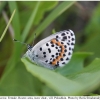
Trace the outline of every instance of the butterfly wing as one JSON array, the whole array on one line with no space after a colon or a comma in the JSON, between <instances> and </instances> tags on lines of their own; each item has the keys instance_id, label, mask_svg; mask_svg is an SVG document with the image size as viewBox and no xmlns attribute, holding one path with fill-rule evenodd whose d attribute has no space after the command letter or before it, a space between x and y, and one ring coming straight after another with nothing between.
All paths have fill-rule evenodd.
<instances>
[{"instance_id":1,"label":"butterfly wing","mask_svg":"<svg viewBox=\"0 0 100 100\"><path fill-rule=\"evenodd\" d=\"M48 68L53 69L57 67L62 67L70 61L73 51L75 42L75 36L73 32L74 31L68 30L69 31L65 30L63 31L61 31L54 34L42 40L35 45L32 49L33 54L35 55L34 62L36 62L36 63Z\"/></svg>"}]
</instances>

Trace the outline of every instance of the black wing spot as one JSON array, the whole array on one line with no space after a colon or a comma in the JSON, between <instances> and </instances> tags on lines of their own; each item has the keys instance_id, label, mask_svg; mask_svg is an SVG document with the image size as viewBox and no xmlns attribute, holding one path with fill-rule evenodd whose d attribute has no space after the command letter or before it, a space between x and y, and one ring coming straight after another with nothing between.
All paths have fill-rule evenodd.
<instances>
[{"instance_id":1,"label":"black wing spot","mask_svg":"<svg viewBox=\"0 0 100 100\"><path fill-rule=\"evenodd\" d=\"M67 37L70 38L70 36Z\"/></svg>"},{"instance_id":2,"label":"black wing spot","mask_svg":"<svg viewBox=\"0 0 100 100\"><path fill-rule=\"evenodd\" d=\"M68 55L71 55L71 52L69 52Z\"/></svg>"},{"instance_id":3,"label":"black wing spot","mask_svg":"<svg viewBox=\"0 0 100 100\"><path fill-rule=\"evenodd\" d=\"M56 41L60 41L57 39L56 37Z\"/></svg>"},{"instance_id":4,"label":"black wing spot","mask_svg":"<svg viewBox=\"0 0 100 100\"><path fill-rule=\"evenodd\" d=\"M58 49L58 47L54 47L57 49Z\"/></svg>"},{"instance_id":5,"label":"black wing spot","mask_svg":"<svg viewBox=\"0 0 100 100\"><path fill-rule=\"evenodd\" d=\"M51 53L51 49L49 47L48 49L49 53Z\"/></svg>"},{"instance_id":6,"label":"black wing spot","mask_svg":"<svg viewBox=\"0 0 100 100\"><path fill-rule=\"evenodd\" d=\"M66 40L67 38L67 36L65 36L62 38Z\"/></svg>"},{"instance_id":7,"label":"black wing spot","mask_svg":"<svg viewBox=\"0 0 100 100\"><path fill-rule=\"evenodd\" d=\"M46 42L46 46L49 46L48 42L47 44Z\"/></svg>"},{"instance_id":8,"label":"black wing spot","mask_svg":"<svg viewBox=\"0 0 100 100\"><path fill-rule=\"evenodd\" d=\"M54 57L54 55L50 55L53 57Z\"/></svg>"},{"instance_id":9,"label":"black wing spot","mask_svg":"<svg viewBox=\"0 0 100 100\"><path fill-rule=\"evenodd\" d=\"M71 35L72 36L73 36L72 32Z\"/></svg>"},{"instance_id":10,"label":"black wing spot","mask_svg":"<svg viewBox=\"0 0 100 100\"><path fill-rule=\"evenodd\" d=\"M62 58L59 60L63 61L63 58Z\"/></svg>"},{"instance_id":11,"label":"black wing spot","mask_svg":"<svg viewBox=\"0 0 100 100\"><path fill-rule=\"evenodd\" d=\"M66 48L64 51L65 52L67 52Z\"/></svg>"},{"instance_id":12,"label":"black wing spot","mask_svg":"<svg viewBox=\"0 0 100 100\"><path fill-rule=\"evenodd\" d=\"M71 43L71 45L74 45L74 43Z\"/></svg>"},{"instance_id":13,"label":"black wing spot","mask_svg":"<svg viewBox=\"0 0 100 100\"><path fill-rule=\"evenodd\" d=\"M57 38L59 38L58 34L56 37Z\"/></svg>"},{"instance_id":14,"label":"black wing spot","mask_svg":"<svg viewBox=\"0 0 100 100\"><path fill-rule=\"evenodd\" d=\"M43 52L43 54L46 54L46 52Z\"/></svg>"},{"instance_id":15,"label":"black wing spot","mask_svg":"<svg viewBox=\"0 0 100 100\"><path fill-rule=\"evenodd\" d=\"M52 64L52 62L48 63L51 64Z\"/></svg>"},{"instance_id":16,"label":"black wing spot","mask_svg":"<svg viewBox=\"0 0 100 100\"><path fill-rule=\"evenodd\" d=\"M72 38L72 42L73 41L76 39Z\"/></svg>"},{"instance_id":17,"label":"black wing spot","mask_svg":"<svg viewBox=\"0 0 100 100\"><path fill-rule=\"evenodd\" d=\"M48 61L49 60L44 61L47 63Z\"/></svg>"},{"instance_id":18,"label":"black wing spot","mask_svg":"<svg viewBox=\"0 0 100 100\"><path fill-rule=\"evenodd\" d=\"M49 59L52 60L52 58Z\"/></svg>"},{"instance_id":19,"label":"black wing spot","mask_svg":"<svg viewBox=\"0 0 100 100\"><path fill-rule=\"evenodd\" d=\"M64 64L65 64L65 62L61 63Z\"/></svg>"},{"instance_id":20,"label":"black wing spot","mask_svg":"<svg viewBox=\"0 0 100 100\"><path fill-rule=\"evenodd\" d=\"M57 64L54 66L59 66L59 64Z\"/></svg>"},{"instance_id":21,"label":"black wing spot","mask_svg":"<svg viewBox=\"0 0 100 100\"><path fill-rule=\"evenodd\" d=\"M58 55L58 53L55 54Z\"/></svg>"},{"instance_id":22,"label":"black wing spot","mask_svg":"<svg viewBox=\"0 0 100 100\"><path fill-rule=\"evenodd\" d=\"M65 48L68 48L66 47L68 46L64 45Z\"/></svg>"},{"instance_id":23,"label":"black wing spot","mask_svg":"<svg viewBox=\"0 0 100 100\"><path fill-rule=\"evenodd\" d=\"M65 32L68 34L69 34L69 32Z\"/></svg>"},{"instance_id":24,"label":"black wing spot","mask_svg":"<svg viewBox=\"0 0 100 100\"><path fill-rule=\"evenodd\" d=\"M66 44L71 45L69 43Z\"/></svg>"},{"instance_id":25,"label":"black wing spot","mask_svg":"<svg viewBox=\"0 0 100 100\"><path fill-rule=\"evenodd\" d=\"M69 47L69 50L71 50L71 47Z\"/></svg>"},{"instance_id":26,"label":"black wing spot","mask_svg":"<svg viewBox=\"0 0 100 100\"><path fill-rule=\"evenodd\" d=\"M61 50L58 50L58 52L61 52Z\"/></svg>"},{"instance_id":27,"label":"black wing spot","mask_svg":"<svg viewBox=\"0 0 100 100\"><path fill-rule=\"evenodd\" d=\"M35 56L38 57L38 55Z\"/></svg>"},{"instance_id":28,"label":"black wing spot","mask_svg":"<svg viewBox=\"0 0 100 100\"><path fill-rule=\"evenodd\" d=\"M61 36L64 36L65 34L66 33L62 33Z\"/></svg>"},{"instance_id":29,"label":"black wing spot","mask_svg":"<svg viewBox=\"0 0 100 100\"><path fill-rule=\"evenodd\" d=\"M68 56L66 59L67 60L69 60Z\"/></svg>"},{"instance_id":30,"label":"black wing spot","mask_svg":"<svg viewBox=\"0 0 100 100\"><path fill-rule=\"evenodd\" d=\"M40 51L42 51L42 47L40 47Z\"/></svg>"},{"instance_id":31,"label":"black wing spot","mask_svg":"<svg viewBox=\"0 0 100 100\"><path fill-rule=\"evenodd\" d=\"M46 55L44 55L44 58L46 58Z\"/></svg>"},{"instance_id":32,"label":"black wing spot","mask_svg":"<svg viewBox=\"0 0 100 100\"><path fill-rule=\"evenodd\" d=\"M62 41L61 44L64 44Z\"/></svg>"},{"instance_id":33,"label":"black wing spot","mask_svg":"<svg viewBox=\"0 0 100 100\"><path fill-rule=\"evenodd\" d=\"M63 56L66 56L66 54L63 54Z\"/></svg>"},{"instance_id":34,"label":"black wing spot","mask_svg":"<svg viewBox=\"0 0 100 100\"><path fill-rule=\"evenodd\" d=\"M51 47L54 47L54 44L52 44Z\"/></svg>"}]
</instances>

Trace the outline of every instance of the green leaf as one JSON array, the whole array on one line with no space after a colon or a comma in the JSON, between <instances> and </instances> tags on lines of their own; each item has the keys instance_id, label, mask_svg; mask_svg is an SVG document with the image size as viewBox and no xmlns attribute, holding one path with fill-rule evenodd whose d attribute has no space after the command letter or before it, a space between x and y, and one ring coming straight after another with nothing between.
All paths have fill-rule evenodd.
<instances>
[{"instance_id":1,"label":"green leaf","mask_svg":"<svg viewBox=\"0 0 100 100\"><path fill-rule=\"evenodd\" d=\"M21 34L20 26L19 13L17 3L14 1L10 1L9 3L8 1L10 12L12 13L14 9L16 9L16 13L13 19L12 23L15 35L15 39L16 37L19 41L19 38L21 41L20 32Z\"/></svg>"},{"instance_id":2,"label":"green leaf","mask_svg":"<svg viewBox=\"0 0 100 100\"><path fill-rule=\"evenodd\" d=\"M11 72L15 66L18 62L20 58L21 52L21 45L19 43L15 43L14 47L15 45L14 50L11 57L8 62L6 66L1 79L0 84L3 84L3 81L5 81L7 76L10 74L8 73L12 73ZM15 1L10 1L8 2L10 10L11 14L14 10L15 8L16 10L16 12L12 21L12 26L15 34L14 34L16 39L20 40L21 39L20 32L20 27L19 14L17 5Z\"/></svg>"},{"instance_id":3,"label":"green leaf","mask_svg":"<svg viewBox=\"0 0 100 100\"><path fill-rule=\"evenodd\" d=\"M59 16L66 10L75 3L73 2L75 1L66 1L64 2L63 2L56 7L48 16L39 26L34 32L33 34L36 33L37 35L37 36L47 27L49 27L47 26L51 23ZM33 37L35 36L31 36L28 41L28 43L32 41L33 41Z\"/></svg>"},{"instance_id":4,"label":"green leaf","mask_svg":"<svg viewBox=\"0 0 100 100\"><path fill-rule=\"evenodd\" d=\"M24 57L22 60L22 63L23 61L25 65L27 70L34 76L41 80L43 82L52 89L56 91L58 94L63 95L70 95L70 91L72 94L73 95L78 94L76 93L80 90L77 89L78 85L80 89L82 87L81 84L78 83L68 79L59 74L47 69L40 67L37 66L32 64L33 63L28 62ZM73 91L74 88L76 91ZM69 90L68 88L69 86ZM73 87L70 87L71 86Z\"/></svg>"},{"instance_id":5,"label":"green leaf","mask_svg":"<svg viewBox=\"0 0 100 100\"><path fill-rule=\"evenodd\" d=\"M91 55L93 53L81 52L83 53L80 52L76 52L78 53L74 53L71 59L71 60L65 67L57 69L56 71L61 74L65 76L69 75L73 73L79 72L79 71L83 70L84 66L84 62L85 58Z\"/></svg>"},{"instance_id":6,"label":"green leaf","mask_svg":"<svg viewBox=\"0 0 100 100\"><path fill-rule=\"evenodd\" d=\"M30 96L42 95L41 90L42 92L42 83L37 79L29 73L27 71L25 67L22 62L19 62L16 66L16 67L12 69L12 70L9 74L5 73L7 74L5 80L4 79L1 85L0 83L0 96L27 96L25 95Z\"/></svg>"},{"instance_id":7,"label":"green leaf","mask_svg":"<svg viewBox=\"0 0 100 100\"><path fill-rule=\"evenodd\" d=\"M30 30L34 20L37 14L40 3L41 2L37 2L36 6L31 15L23 31L22 36L22 40L23 42L26 38L29 32L29 30Z\"/></svg>"},{"instance_id":8,"label":"green leaf","mask_svg":"<svg viewBox=\"0 0 100 100\"><path fill-rule=\"evenodd\" d=\"M38 25L41 20L44 16L45 14L45 12L49 12L51 10L55 8L58 3L58 1L42 1L40 7L39 8L39 12L37 14L37 18L35 19L35 23L33 24ZM46 18L44 18L44 19L45 19Z\"/></svg>"},{"instance_id":9,"label":"green leaf","mask_svg":"<svg viewBox=\"0 0 100 100\"><path fill-rule=\"evenodd\" d=\"M38 10L38 11L34 20L33 25L38 25L43 18L45 13L46 12L52 10L58 3L58 1L44 1L40 2L40 4ZM37 1L33 1L27 2L29 1L26 1L18 3L20 6L19 6L21 10L22 7L26 7L27 9L26 10L22 10L20 13L22 21L21 19L21 22L22 24L21 25L23 26L27 19L28 21L29 17L30 16L33 9L36 9Z\"/></svg>"},{"instance_id":10,"label":"green leaf","mask_svg":"<svg viewBox=\"0 0 100 100\"><path fill-rule=\"evenodd\" d=\"M75 74L69 75L67 78L51 70L45 69L47 68L39 67L29 62L24 58L22 58L22 62L25 64L26 68L32 75L36 77L43 82L49 87L53 90L60 95L83 95L94 90L99 86L100 82L100 59L96 59L88 66L83 70Z\"/></svg>"},{"instance_id":11,"label":"green leaf","mask_svg":"<svg viewBox=\"0 0 100 100\"><path fill-rule=\"evenodd\" d=\"M68 77L68 78L78 82L81 84L83 84L84 88L84 91L80 91L80 93L84 93L85 94L91 92L95 90L99 87L100 83L100 59L98 58L97 57L94 61L83 70L75 74L73 74L69 76Z\"/></svg>"},{"instance_id":12,"label":"green leaf","mask_svg":"<svg viewBox=\"0 0 100 100\"><path fill-rule=\"evenodd\" d=\"M93 15L92 13L91 18L87 25L85 29L85 32L84 32L86 36L86 40L84 44L81 46L80 50L83 51L83 50L88 52L92 52L95 54L90 58L93 59L96 57L100 57L100 46L99 48L100 40L100 26L99 28L100 24L100 12L99 14L100 8L100 4L98 4L98 5L94 10Z\"/></svg>"},{"instance_id":13,"label":"green leaf","mask_svg":"<svg viewBox=\"0 0 100 100\"><path fill-rule=\"evenodd\" d=\"M100 12L99 14L100 7L100 3L99 3L94 10L88 23L85 29L85 34L89 36L89 37L92 36L93 38L94 34L97 35L99 34L100 30L99 26L100 24Z\"/></svg>"},{"instance_id":14,"label":"green leaf","mask_svg":"<svg viewBox=\"0 0 100 100\"><path fill-rule=\"evenodd\" d=\"M16 8L16 13L12 21L12 26L14 31L15 39L21 40L21 34L20 36L21 31L20 28L20 24L19 13L17 3L14 1L10 1L8 2L10 10L11 14L14 8L15 10ZM13 55L13 61L14 61L16 62L12 62L16 64L17 60L18 62L21 54L21 44L17 43L15 43L14 47L15 45L14 51L12 55ZM20 49L19 50L19 48L20 48Z\"/></svg>"}]
</instances>

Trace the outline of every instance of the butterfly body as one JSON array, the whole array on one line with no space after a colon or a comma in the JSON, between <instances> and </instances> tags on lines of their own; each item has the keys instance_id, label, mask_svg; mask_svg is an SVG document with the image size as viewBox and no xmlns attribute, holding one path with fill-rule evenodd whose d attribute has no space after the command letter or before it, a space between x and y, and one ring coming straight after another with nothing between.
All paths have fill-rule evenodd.
<instances>
[{"instance_id":1,"label":"butterfly body","mask_svg":"<svg viewBox=\"0 0 100 100\"><path fill-rule=\"evenodd\" d=\"M61 31L51 35L37 43L35 46L29 49L28 50L26 53L27 57L33 62L39 65L50 69L54 69L58 67L62 67L70 61L73 51L75 42L75 36L73 31L71 30L63 30L65 31Z\"/></svg>"}]
</instances>

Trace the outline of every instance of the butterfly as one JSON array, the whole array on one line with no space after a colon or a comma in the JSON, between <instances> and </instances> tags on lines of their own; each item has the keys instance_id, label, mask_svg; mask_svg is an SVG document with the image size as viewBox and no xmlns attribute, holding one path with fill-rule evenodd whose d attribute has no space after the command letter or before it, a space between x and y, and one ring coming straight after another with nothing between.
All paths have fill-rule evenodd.
<instances>
[{"instance_id":1,"label":"butterfly","mask_svg":"<svg viewBox=\"0 0 100 100\"><path fill-rule=\"evenodd\" d=\"M32 47L33 46L29 46L27 51L25 55L34 63L39 65L50 69L54 69L56 68L65 66L65 64L67 64L70 60L72 56L73 51L75 43L75 36L73 31L71 30L63 30L65 31L56 32L56 33L51 35L40 41L34 46Z\"/></svg>"}]
</instances>

